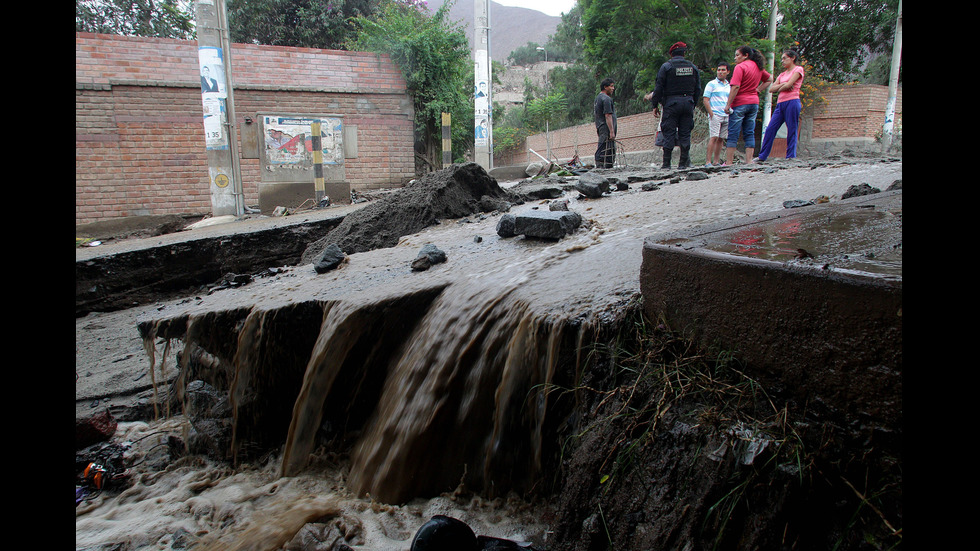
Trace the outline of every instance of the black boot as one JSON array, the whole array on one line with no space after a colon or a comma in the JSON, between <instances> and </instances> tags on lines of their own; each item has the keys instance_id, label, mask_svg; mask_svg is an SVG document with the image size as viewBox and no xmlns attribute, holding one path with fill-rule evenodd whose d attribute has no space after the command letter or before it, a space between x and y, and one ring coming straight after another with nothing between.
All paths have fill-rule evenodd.
<instances>
[{"instance_id":1,"label":"black boot","mask_svg":"<svg viewBox=\"0 0 980 551\"><path fill-rule=\"evenodd\" d=\"M690 158L689 154L690 150L690 147L685 148L681 146L681 151L680 155L679 166L680 169L690 168Z\"/></svg>"},{"instance_id":2,"label":"black boot","mask_svg":"<svg viewBox=\"0 0 980 551\"><path fill-rule=\"evenodd\" d=\"M672 149L663 148L663 156L662 169L671 169L671 161Z\"/></svg>"}]
</instances>

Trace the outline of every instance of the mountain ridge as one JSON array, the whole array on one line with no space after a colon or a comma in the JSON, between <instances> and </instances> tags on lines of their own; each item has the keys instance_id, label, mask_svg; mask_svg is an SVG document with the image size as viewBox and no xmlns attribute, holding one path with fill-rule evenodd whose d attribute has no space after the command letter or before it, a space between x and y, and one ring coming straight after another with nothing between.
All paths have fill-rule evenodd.
<instances>
[{"instance_id":1,"label":"mountain ridge","mask_svg":"<svg viewBox=\"0 0 980 551\"><path fill-rule=\"evenodd\" d=\"M529 8L506 6L490 1L490 56L492 60L504 63L511 52L529 42L535 42L543 46L554 33L562 17L548 15ZM458 0L449 10L449 20L465 25L465 33L472 52L475 48L474 39L475 8L473 0ZM434 12L444 4L446 0L428 0L429 9Z\"/></svg>"}]
</instances>

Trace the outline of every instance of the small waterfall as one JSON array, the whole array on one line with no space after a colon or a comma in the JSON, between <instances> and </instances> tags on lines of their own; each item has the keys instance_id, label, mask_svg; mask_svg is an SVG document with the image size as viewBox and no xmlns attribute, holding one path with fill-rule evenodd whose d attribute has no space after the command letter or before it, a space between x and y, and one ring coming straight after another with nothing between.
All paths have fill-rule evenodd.
<instances>
[{"instance_id":1,"label":"small waterfall","mask_svg":"<svg viewBox=\"0 0 980 551\"><path fill-rule=\"evenodd\" d=\"M589 323L536 313L516 291L527 279L490 276L437 284L376 299L296 303L273 309L235 309L191 315L140 326L148 344L159 338L184 339L181 374L174 390L179 397L188 382L199 379L226 390L234 419L229 456L238 460L251 449L275 449L284 443L280 475L291 476L305 469L327 426L340 435L351 452L350 487L383 502L394 503L451 490L461 483L489 495L533 487L544 467L550 391L560 362L575 363Z\"/></svg>"}]
</instances>

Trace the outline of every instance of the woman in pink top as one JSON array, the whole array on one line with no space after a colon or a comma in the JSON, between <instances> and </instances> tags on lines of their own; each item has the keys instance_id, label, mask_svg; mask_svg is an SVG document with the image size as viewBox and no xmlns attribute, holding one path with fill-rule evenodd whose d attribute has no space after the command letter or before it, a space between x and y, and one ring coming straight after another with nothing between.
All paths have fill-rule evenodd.
<instances>
[{"instance_id":1,"label":"woman in pink top","mask_svg":"<svg viewBox=\"0 0 980 551\"><path fill-rule=\"evenodd\" d=\"M770 86L773 80L772 75L763 69L764 59L759 51L747 46L741 46L735 52L736 67L730 80L730 93L725 112L729 114L729 123L725 166L733 163L735 149L740 134L744 135L747 162L752 162L755 145L755 120L759 107L759 94Z\"/></svg>"},{"instance_id":2,"label":"woman in pink top","mask_svg":"<svg viewBox=\"0 0 980 551\"><path fill-rule=\"evenodd\" d=\"M795 158L798 138L798 128L801 110L800 91L804 76L803 68L797 64L798 54L792 50L785 50L781 57L781 61L785 70L779 75L769 92L778 92L777 104L764 134L758 160L765 161L769 156L776 133L785 121L787 127L786 158Z\"/></svg>"}]
</instances>

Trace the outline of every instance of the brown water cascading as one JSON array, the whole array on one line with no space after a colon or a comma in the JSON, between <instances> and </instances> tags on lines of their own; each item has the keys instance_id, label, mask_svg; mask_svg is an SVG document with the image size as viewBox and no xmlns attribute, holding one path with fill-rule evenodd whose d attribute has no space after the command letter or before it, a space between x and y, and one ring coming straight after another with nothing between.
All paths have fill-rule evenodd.
<instances>
[{"instance_id":1,"label":"brown water cascading","mask_svg":"<svg viewBox=\"0 0 980 551\"><path fill-rule=\"evenodd\" d=\"M481 285L473 280L448 287L422 320L391 367L376 412L352 453L351 485L355 491L386 503L399 503L418 496L432 495L455 488L465 477L466 484L487 494L502 493L516 486L531 486L540 469L541 428L547 403L547 393L557 356L554 344L562 341L561 325L538 317L513 294L514 286Z\"/></svg>"}]
</instances>

